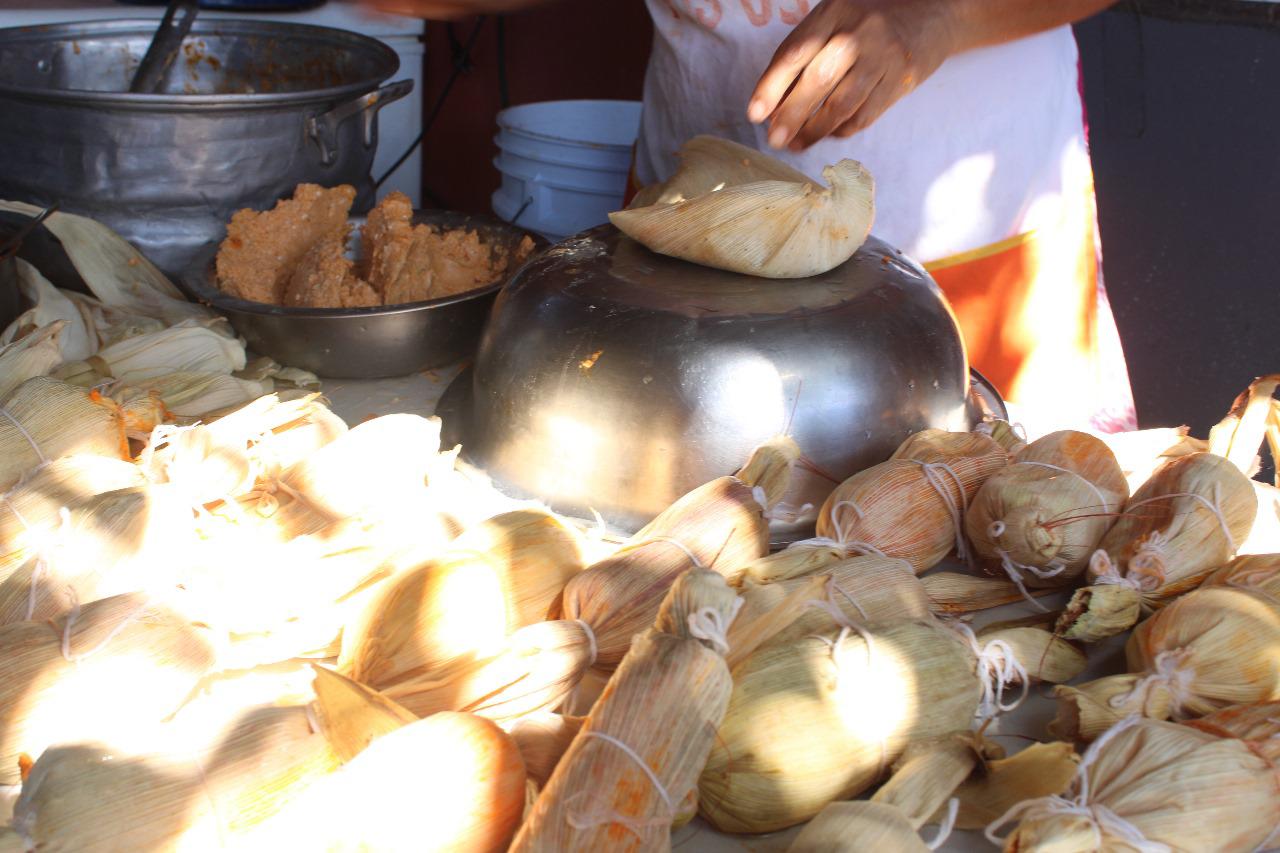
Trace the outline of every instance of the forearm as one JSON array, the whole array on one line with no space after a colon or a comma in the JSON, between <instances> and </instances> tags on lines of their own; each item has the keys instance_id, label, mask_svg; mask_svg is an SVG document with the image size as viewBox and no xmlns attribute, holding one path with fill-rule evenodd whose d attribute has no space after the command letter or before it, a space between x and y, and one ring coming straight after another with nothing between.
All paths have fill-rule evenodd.
<instances>
[{"instance_id":1,"label":"forearm","mask_svg":"<svg viewBox=\"0 0 1280 853\"><path fill-rule=\"evenodd\" d=\"M957 53L975 48L999 44L1028 36L1087 18L1113 5L1116 0L940 0L952 22L955 44L953 52Z\"/></svg>"}]
</instances>

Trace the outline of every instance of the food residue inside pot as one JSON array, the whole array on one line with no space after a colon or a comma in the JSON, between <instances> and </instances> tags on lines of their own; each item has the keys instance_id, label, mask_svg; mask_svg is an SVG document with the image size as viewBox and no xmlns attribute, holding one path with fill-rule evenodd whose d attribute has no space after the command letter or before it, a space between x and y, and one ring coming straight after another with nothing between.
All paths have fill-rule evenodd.
<instances>
[{"instance_id":1,"label":"food residue inside pot","mask_svg":"<svg viewBox=\"0 0 1280 853\"><path fill-rule=\"evenodd\" d=\"M493 284L530 255L535 245L526 235L515 248L485 241L475 230L449 229L412 222L412 204L404 194L395 191L384 198L370 213L360 235L360 258L352 261L346 254L352 228L347 217L356 192L347 184L328 190L312 184L299 184L292 199L279 201L271 211L240 210L233 216L215 262L218 286L225 292L246 300L293 307L349 308L404 304L455 295Z\"/></svg>"}]
</instances>

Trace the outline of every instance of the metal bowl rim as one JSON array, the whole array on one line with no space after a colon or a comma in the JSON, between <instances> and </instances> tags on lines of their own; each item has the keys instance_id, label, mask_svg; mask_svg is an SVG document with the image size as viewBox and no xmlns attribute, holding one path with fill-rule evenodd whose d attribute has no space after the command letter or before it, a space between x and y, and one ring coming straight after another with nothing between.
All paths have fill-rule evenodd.
<instances>
[{"instance_id":1,"label":"metal bowl rim","mask_svg":"<svg viewBox=\"0 0 1280 853\"><path fill-rule=\"evenodd\" d=\"M282 37L306 37L358 46L378 54L385 63L386 72L337 87L289 92L222 94L142 94L69 89L18 87L0 82L0 95L70 105L87 103L137 109L185 109L196 107L227 109L261 108L331 102L370 91L400 70L399 56L389 45L365 35L325 26L237 18L227 19L196 20L189 36L198 36L219 30L232 34L271 35L274 30ZM0 28L0 46L7 38L29 30L32 35L79 35L138 31L153 34L157 22L149 19L127 18L122 19Z\"/></svg>"}]
</instances>

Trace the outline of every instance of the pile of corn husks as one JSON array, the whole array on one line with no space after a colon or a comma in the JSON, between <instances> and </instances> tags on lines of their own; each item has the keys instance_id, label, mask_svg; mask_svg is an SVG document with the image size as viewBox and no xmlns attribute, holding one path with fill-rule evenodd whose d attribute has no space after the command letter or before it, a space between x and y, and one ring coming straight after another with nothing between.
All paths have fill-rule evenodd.
<instances>
[{"instance_id":1,"label":"pile of corn husks","mask_svg":"<svg viewBox=\"0 0 1280 853\"><path fill-rule=\"evenodd\" d=\"M0 788L0 850L662 850L696 814L723 833L763 833L803 824L792 851L936 849L952 828L980 829L1005 850L1252 850L1269 845L1280 818L1280 489L1253 479L1263 439L1280 448L1279 376L1258 379L1205 441L1171 429L1102 437L1060 431L1027 443L1004 421L961 434L930 430L911 436L890 459L839 484L821 510L816 537L769 554L768 519L779 511L803 449L783 435L761 445L737 470L693 490L624 542L498 493L439 442L439 420L392 413L348 428L316 395L258 395L228 412L178 420L167 403L139 422L125 401L85 386L121 375L59 351L60 377L39 368L0 394ZM1037 683L1052 684L1060 711L1040 742L1009 756L988 736ZM1127 672L1079 684L1094 643L1127 634ZM63 336L70 316L29 320L11 334L15 346ZM976 626L967 614L1014 602L1026 617ZM140 399L153 399L151 378L132 376ZM192 307L173 299L160 323Z\"/></svg>"}]
</instances>

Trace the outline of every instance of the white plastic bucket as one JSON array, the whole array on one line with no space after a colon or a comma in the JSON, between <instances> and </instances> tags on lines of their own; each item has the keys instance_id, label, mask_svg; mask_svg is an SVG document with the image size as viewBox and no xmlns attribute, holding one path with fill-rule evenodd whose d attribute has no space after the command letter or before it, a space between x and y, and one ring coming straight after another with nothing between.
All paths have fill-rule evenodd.
<instances>
[{"instance_id":1,"label":"white plastic bucket","mask_svg":"<svg viewBox=\"0 0 1280 853\"><path fill-rule=\"evenodd\" d=\"M492 195L492 209L501 219L534 231L554 241L607 222L607 214L622 207L634 144L639 129L640 102L599 100L569 100L528 104L502 110L497 117L499 132L495 138L500 152L493 162L503 176L500 188Z\"/></svg>"}]
</instances>

